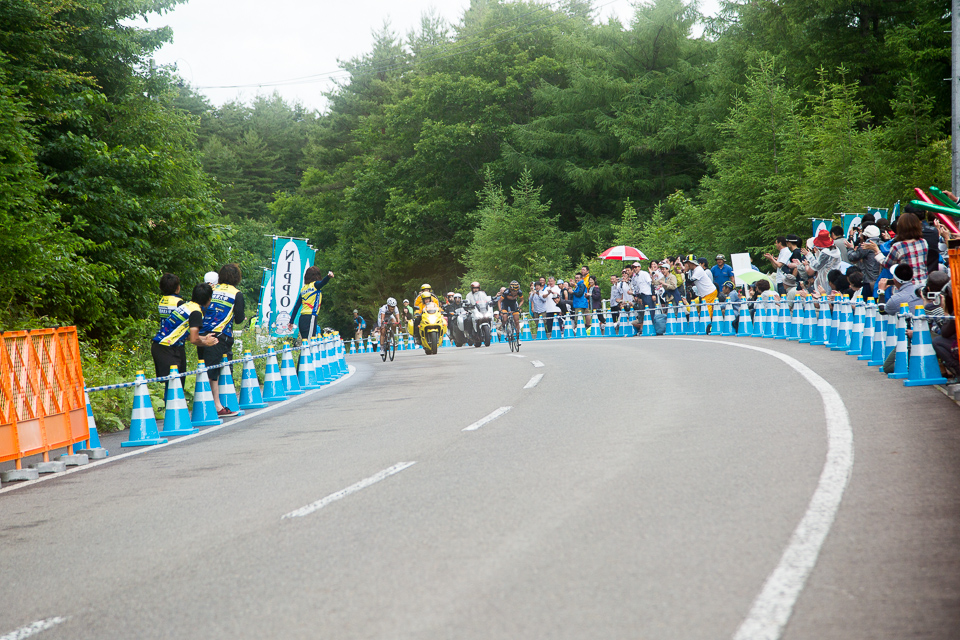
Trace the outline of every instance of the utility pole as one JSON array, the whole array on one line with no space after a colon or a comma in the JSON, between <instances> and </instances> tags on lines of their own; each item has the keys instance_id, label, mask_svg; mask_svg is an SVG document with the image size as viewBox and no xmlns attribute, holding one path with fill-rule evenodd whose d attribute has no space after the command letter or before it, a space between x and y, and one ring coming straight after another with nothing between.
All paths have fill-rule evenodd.
<instances>
[{"instance_id":1,"label":"utility pole","mask_svg":"<svg viewBox=\"0 0 960 640\"><path fill-rule=\"evenodd\" d=\"M951 23L952 57L951 88L951 105L952 169L952 191L956 194L960 193L960 152L960 96L960 55L960 22L957 21L960 14L960 0L952 0Z\"/></svg>"}]
</instances>

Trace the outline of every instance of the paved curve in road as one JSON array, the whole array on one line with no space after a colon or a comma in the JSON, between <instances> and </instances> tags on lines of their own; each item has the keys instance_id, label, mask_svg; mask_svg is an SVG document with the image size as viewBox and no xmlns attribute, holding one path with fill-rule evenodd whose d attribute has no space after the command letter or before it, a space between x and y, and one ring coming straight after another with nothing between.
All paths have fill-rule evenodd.
<instances>
[{"instance_id":1,"label":"paved curve in road","mask_svg":"<svg viewBox=\"0 0 960 640\"><path fill-rule=\"evenodd\" d=\"M733 638L777 567L821 480L829 447L822 394L784 360L717 341L638 338L525 343L518 359L503 344L483 349L444 349L437 357L402 351L392 364L370 355L349 357L358 372L328 392L192 441L0 494L0 638L619 638ZM837 391L848 412L856 456L837 513L781 638L960 638L960 409L934 389L906 389L847 356L792 342L744 339L736 342L783 353L804 363Z\"/></svg>"}]
</instances>

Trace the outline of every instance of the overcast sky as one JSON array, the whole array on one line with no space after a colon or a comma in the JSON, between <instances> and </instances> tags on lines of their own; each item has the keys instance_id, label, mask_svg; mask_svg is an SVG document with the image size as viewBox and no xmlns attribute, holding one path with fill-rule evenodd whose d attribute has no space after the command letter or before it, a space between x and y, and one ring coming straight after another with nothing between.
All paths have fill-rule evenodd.
<instances>
[{"instance_id":1,"label":"overcast sky","mask_svg":"<svg viewBox=\"0 0 960 640\"><path fill-rule=\"evenodd\" d=\"M149 18L148 26L170 25L175 39L157 52L155 59L162 64L176 64L181 76L218 105L233 99L248 101L259 93L271 93L274 88L249 86L325 74L329 75L276 88L287 101L299 101L308 108L324 109L322 92L330 88L331 74L337 77L338 59L346 60L369 51L372 44L371 33L388 20L394 31L402 35L418 26L423 13L433 8L450 23L458 22L470 0L319 0L189 0L170 13ZM603 21L615 16L627 25L633 12L630 0L593 0ZM702 4L704 12L713 13L719 0L706 0Z\"/></svg>"}]
</instances>

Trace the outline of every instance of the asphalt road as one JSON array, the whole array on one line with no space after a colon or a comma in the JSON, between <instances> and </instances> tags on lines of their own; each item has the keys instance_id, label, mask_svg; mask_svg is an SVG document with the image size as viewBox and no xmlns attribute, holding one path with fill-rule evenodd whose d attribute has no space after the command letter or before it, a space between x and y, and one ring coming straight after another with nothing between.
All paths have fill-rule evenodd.
<instances>
[{"instance_id":1,"label":"asphalt road","mask_svg":"<svg viewBox=\"0 0 960 640\"><path fill-rule=\"evenodd\" d=\"M347 357L356 374L322 393L195 440L0 494L0 639L37 621L52 620L36 638L571 638L692 639L733 637L781 560L819 485L827 456L829 425L821 393L792 366L768 353L707 341L635 338L525 343L518 359L503 344L483 349L444 349L437 357L404 351L388 364L373 355ZM785 638L960 638L960 409L935 389L906 389L851 357L785 341L730 339L792 356L821 376L843 399L853 438L853 468L834 519L781 637ZM463 430L506 406L508 411L468 432Z\"/></svg>"}]
</instances>

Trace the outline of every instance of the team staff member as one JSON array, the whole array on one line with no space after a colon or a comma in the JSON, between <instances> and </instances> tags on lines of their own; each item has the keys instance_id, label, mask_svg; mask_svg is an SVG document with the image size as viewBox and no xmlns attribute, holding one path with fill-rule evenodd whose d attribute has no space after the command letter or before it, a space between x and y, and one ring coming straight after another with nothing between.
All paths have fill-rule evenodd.
<instances>
[{"instance_id":1,"label":"team staff member","mask_svg":"<svg viewBox=\"0 0 960 640\"><path fill-rule=\"evenodd\" d=\"M300 291L298 299L291 312L291 318L295 318L302 305L303 312L299 318L298 325L301 338L306 339L311 338L311 321L314 325L314 335L316 335L315 317L322 302L322 289L335 274L329 270L327 275L321 279L319 267L311 266L304 272L304 284ZM292 329L294 325L290 324L287 328Z\"/></svg>"},{"instance_id":2,"label":"team staff member","mask_svg":"<svg viewBox=\"0 0 960 640\"><path fill-rule=\"evenodd\" d=\"M201 335L214 334L218 342L210 347L198 347L198 356L208 367L212 367L222 362L224 354L228 360L233 360L233 327L243 323L245 319L245 306L243 294L237 287L241 280L241 271L236 263L224 264L218 274L219 283L214 287L211 302L204 314L204 320ZM221 368L208 368L208 376L218 417L230 417L238 414L222 406L219 399L218 382Z\"/></svg>"},{"instance_id":3,"label":"team staff member","mask_svg":"<svg viewBox=\"0 0 960 640\"><path fill-rule=\"evenodd\" d=\"M187 360L185 346L187 340L198 347L212 347L218 343L215 335L200 335L205 309L209 307L213 292L212 287L206 283L200 283L194 287L190 301L182 304L171 311L163 321L151 344L151 352L155 365L156 377L169 376L171 366L177 366L180 373L187 372Z\"/></svg>"},{"instance_id":4,"label":"team staff member","mask_svg":"<svg viewBox=\"0 0 960 640\"><path fill-rule=\"evenodd\" d=\"M162 295L158 304L158 310L161 327L165 319L178 307L184 304L184 300L179 295L181 287L179 278L175 274L165 273L161 278L159 282L159 287Z\"/></svg>"}]
</instances>

